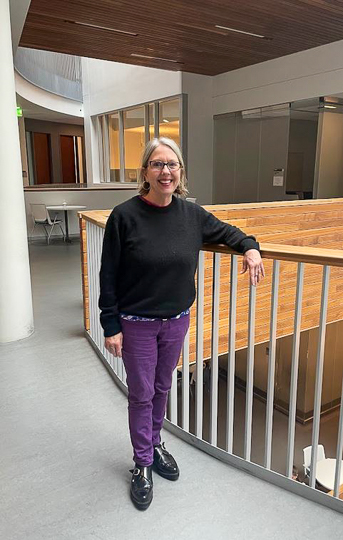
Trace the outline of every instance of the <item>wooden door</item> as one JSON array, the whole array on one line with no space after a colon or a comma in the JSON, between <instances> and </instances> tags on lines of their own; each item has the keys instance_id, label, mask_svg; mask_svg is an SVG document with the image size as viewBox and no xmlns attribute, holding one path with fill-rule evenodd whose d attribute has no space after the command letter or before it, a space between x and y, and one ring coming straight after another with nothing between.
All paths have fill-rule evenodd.
<instances>
[{"instance_id":1,"label":"wooden door","mask_svg":"<svg viewBox=\"0 0 343 540\"><path fill-rule=\"evenodd\" d=\"M69 136L61 135L60 138L61 155L62 173L62 183L76 183L76 162L75 157L74 136Z\"/></svg>"},{"instance_id":2,"label":"wooden door","mask_svg":"<svg viewBox=\"0 0 343 540\"><path fill-rule=\"evenodd\" d=\"M33 150L34 156L35 178L35 184L46 184L51 183L51 166L50 139L50 135L45 133L41 133L33 132Z\"/></svg>"}]
</instances>

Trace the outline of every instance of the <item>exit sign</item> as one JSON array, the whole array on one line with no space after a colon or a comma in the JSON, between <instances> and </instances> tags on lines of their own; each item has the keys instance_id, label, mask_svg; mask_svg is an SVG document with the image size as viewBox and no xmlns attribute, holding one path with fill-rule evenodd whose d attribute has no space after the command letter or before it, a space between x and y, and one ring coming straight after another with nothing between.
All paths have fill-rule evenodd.
<instances>
[{"instance_id":1,"label":"exit sign","mask_svg":"<svg viewBox=\"0 0 343 540\"><path fill-rule=\"evenodd\" d=\"M17 117L22 117L23 115L23 113L22 108L17 106L16 109L17 113Z\"/></svg>"}]
</instances>

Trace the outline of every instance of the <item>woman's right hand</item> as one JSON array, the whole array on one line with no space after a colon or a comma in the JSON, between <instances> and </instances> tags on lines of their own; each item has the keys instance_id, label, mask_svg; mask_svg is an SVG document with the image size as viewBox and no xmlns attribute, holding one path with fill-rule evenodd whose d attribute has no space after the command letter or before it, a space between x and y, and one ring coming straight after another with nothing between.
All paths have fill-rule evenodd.
<instances>
[{"instance_id":1,"label":"woman's right hand","mask_svg":"<svg viewBox=\"0 0 343 540\"><path fill-rule=\"evenodd\" d=\"M122 346L123 336L122 332L106 338L105 339L105 348L114 356L118 357L122 357Z\"/></svg>"}]
</instances>

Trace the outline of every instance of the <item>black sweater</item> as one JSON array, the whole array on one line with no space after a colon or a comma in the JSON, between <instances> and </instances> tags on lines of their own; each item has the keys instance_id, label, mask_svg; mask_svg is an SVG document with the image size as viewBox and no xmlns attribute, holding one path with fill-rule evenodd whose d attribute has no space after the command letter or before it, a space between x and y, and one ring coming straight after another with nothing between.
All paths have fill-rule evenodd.
<instances>
[{"instance_id":1,"label":"black sweater","mask_svg":"<svg viewBox=\"0 0 343 540\"><path fill-rule=\"evenodd\" d=\"M147 204L138 195L114 208L108 219L104 237L100 275L100 290L99 307L101 311L100 318L105 337L114 335L121 331L119 313L156 318L168 318L178 314L191 306L195 298L195 283L194 276L196 271L199 251L204 243L215 243L226 244L238 252L243 253L249 249L260 249L253 236L246 236L240 229L224 223L198 205L173 196L171 203L165 207L158 207Z\"/></svg>"}]
</instances>

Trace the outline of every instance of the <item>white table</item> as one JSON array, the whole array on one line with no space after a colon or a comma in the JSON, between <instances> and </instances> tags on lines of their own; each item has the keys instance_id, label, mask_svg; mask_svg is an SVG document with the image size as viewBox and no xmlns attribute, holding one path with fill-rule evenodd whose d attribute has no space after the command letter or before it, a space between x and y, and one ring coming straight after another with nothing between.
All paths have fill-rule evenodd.
<instances>
[{"instance_id":1,"label":"white table","mask_svg":"<svg viewBox=\"0 0 343 540\"><path fill-rule=\"evenodd\" d=\"M66 232L66 236L65 240L67 243L71 243L71 241L69 236L68 215L68 211L75 211L82 210L87 208L86 206L76 205L71 205L63 204L61 205L52 205L46 206L47 211L48 210L55 211L64 211L64 215Z\"/></svg>"},{"instance_id":2,"label":"white table","mask_svg":"<svg viewBox=\"0 0 343 540\"><path fill-rule=\"evenodd\" d=\"M336 459L330 458L318 461L316 467L316 478L319 483L326 488L330 490L334 489L335 472L336 464ZM343 461L342 464L339 484L343 484Z\"/></svg>"}]
</instances>

